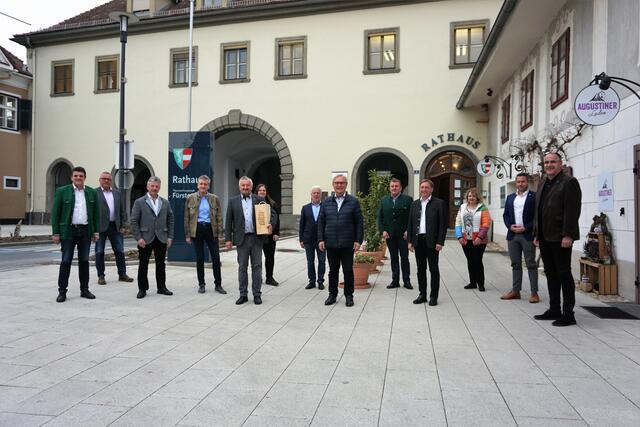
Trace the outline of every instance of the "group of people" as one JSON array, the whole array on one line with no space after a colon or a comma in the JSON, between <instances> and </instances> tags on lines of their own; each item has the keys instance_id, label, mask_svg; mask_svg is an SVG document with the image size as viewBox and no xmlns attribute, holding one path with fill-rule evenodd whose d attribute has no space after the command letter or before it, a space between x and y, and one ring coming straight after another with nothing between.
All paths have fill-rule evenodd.
<instances>
[{"instance_id":1,"label":"group of people","mask_svg":"<svg viewBox=\"0 0 640 427\"><path fill-rule=\"evenodd\" d=\"M574 325L575 286L571 270L572 243L579 238L578 222L581 206L581 191L577 180L564 173L561 156L556 153L547 153L543 160L545 174L537 193L529 190L529 176L523 172L516 176L516 192L507 196L503 215L513 275L511 291L501 296L503 300L519 300L522 286L522 259L524 255L530 283L530 303L539 303L536 247L540 248L549 290L549 309L535 318L539 320L552 320L555 326ZM184 217L185 241L195 247L199 294L205 292L204 245L208 247L212 263L215 291L225 295L220 270L219 240L224 238L226 249L236 246L238 267L239 297L235 304L248 303L248 268L251 267L251 293L255 304L262 304L262 256L264 252L266 268L266 284L278 286L273 276L275 245L279 238L279 217L276 204L269 196L265 184L258 185L254 194L252 180L244 175L239 180L239 194L229 200L223 226L221 201L209 191L210 177L199 176L197 190L186 199ZM95 299L88 286L90 240L96 241L96 266L99 284L105 284L104 249L108 238L115 253L119 280L127 282L134 281L126 273L122 234L127 224L127 216L118 191L111 186L111 174L105 172L100 175L100 186L96 189L85 186L86 172L81 166L72 170L72 184L56 190L51 218L54 242L63 244L58 283L58 302L65 301L74 247L78 248L79 277L82 298ZM440 286L439 255L445 243L448 224L448 210L446 202L433 196L434 183L429 179L420 180L420 196L416 201L402 193L401 181L393 177L389 184L389 194L380 201L377 216L378 228L390 251L392 277L389 289L399 288L401 275L404 288L412 289L409 258L409 251L415 255L419 293L413 303L437 306ZM311 190L311 201L300 209L299 244L306 252L308 281L305 289L324 289L325 263L329 263L327 306L337 302L339 271L343 272L345 304L348 308L354 305L353 259L363 242L364 220L358 200L347 192L347 176L338 173L332 180L333 193L322 201L322 189L315 185ZM131 231L137 243L139 258L137 298L144 298L149 288L147 276L150 255L154 254L157 290L158 294L173 295L166 285L165 258L174 236L174 216L169 202L158 195L161 184L160 178L153 176L147 182L147 193L134 202L130 219ZM476 188L469 188L455 218L455 235L467 260L469 282L464 288L485 291L483 256L488 242L491 219L488 208ZM270 211L266 232L258 233L255 206L267 203ZM427 268L430 273L431 288L428 296Z\"/></svg>"}]
</instances>

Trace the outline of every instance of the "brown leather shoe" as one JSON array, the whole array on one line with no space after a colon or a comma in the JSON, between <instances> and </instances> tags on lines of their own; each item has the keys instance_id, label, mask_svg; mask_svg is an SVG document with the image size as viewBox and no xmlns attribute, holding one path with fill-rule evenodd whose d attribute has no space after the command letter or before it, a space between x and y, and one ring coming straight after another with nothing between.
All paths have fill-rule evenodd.
<instances>
[{"instance_id":1,"label":"brown leather shoe","mask_svg":"<svg viewBox=\"0 0 640 427\"><path fill-rule=\"evenodd\" d=\"M127 282L129 283L134 281L134 279L130 277L126 274L125 275L119 276L119 281L123 282Z\"/></svg>"},{"instance_id":2,"label":"brown leather shoe","mask_svg":"<svg viewBox=\"0 0 640 427\"><path fill-rule=\"evenodd\" d=\"M538 294L532 294L529 298L529 302L532 303L538 303L540 302L540 298L539 298Z\"/></svg>"},{"instance_id":3,"label":"brown leather shoe","mask_svg":"<svg viewBox=\"0 0 640 427\"><path fill-rule=\"evenodd\" d=\"M504 300L510 300L521 299L520 293L509 291L509 292L501 296L501 299Z\"/></svg>"},{"instance_id":4,"label":"brown leather shoe","mask_svg":"<svg viewBox=\"0 0 640 427\"><path fill-rule=\"evenodd\" d=\"M106 285L106 281L104 276L100 276L98 279L98 284L101 285Z\"/></svg>"}]
</instances>

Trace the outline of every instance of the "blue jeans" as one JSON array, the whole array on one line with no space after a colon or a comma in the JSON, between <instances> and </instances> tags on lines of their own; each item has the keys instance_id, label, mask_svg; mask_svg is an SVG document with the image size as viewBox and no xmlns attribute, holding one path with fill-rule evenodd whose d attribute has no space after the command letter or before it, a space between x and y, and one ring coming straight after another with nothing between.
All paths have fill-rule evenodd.
<instances>
[{"instance_id":1,"label":"blue jeans","mask_svg":"<svg viewBox=\"0 0 640 427\"><path fill-rule=\"evenodd\" d=\"M211 224L198 222L196 232L196 237L192 239L196 254L196 266L198 281L198 285L206 285L204 269L205 257L204 246L206 242L211 258L214 281L216 287L221 285L221 266L219 252L219 247L218 238L213 236Z\"/></svg>"},{"instance_id":2,"label":"blue jeans","mask_svg":"<svg viewBox=\"0 0 640 427\"><path fill-rule=\"evenodd\" d=\"M317 245L313 245L305 243L305 246L304 246L306 254L308 275L309 283L316 283L316 279L319 284L324 283L325 268L326 260L326 252L320 251ZM317 275L316 276L315 261L315 256L317 253L318 263Z\"/></svg>"},{"instance_id":3,"label":"blue jeans","mask_svg":"<svg viewBox=\"0 0 640 427\"><path fill-rule=\"evenodd\" d=\"M99 240L95 243L96 267L98 277L104 277L105 273L105 264L104 260L106 240L109 239L113 251L115 255L117 268L119 277L126 275L126 266L124 252L123 236L116 227L115 222L110 222L107 231L100 233Z\"/></svg>"},{"instance_id":4,"label":"blue jeans","mask_svg":"<svg viewBox=\"0 0 640 427\"><path fill-rule=\"evenodd\" d=\"M58 288L60 293L66 293L73 259L74 251L77 245L78 251L78 263L80 287L81 290L88 290L89 276L89 256L91 241L88 232L88 226L72 226L72 235L70 239L61 240L62 259L60 264L58 282Z\"/></svg>"}]
</instances>

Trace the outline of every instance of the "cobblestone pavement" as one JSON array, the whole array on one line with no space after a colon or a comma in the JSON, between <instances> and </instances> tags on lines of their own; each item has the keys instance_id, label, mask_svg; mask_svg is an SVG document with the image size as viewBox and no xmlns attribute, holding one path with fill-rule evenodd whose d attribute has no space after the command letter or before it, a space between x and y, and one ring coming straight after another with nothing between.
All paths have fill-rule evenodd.
<instances>
[{"instance_id":1,"label":"cobblestone pavement","mask_svg":"<svg viewBox=\"0 0 640 427\"><path fill-rule=\"evenodd\" d=\"M48 265L2 272L0 283L0 426L214 426L261 425L278 426L415 425L638 426L640 418L640 320L601 320L578 307L576 311L578 326L559 329L531 317L547 309L547 292L542 292L542 304L498 299L510 286L509 258L497 253L486 253L487 293L466 289L466 262L456 242L448 242L440 260L442 283L438 307L411 304L418 291L385 288L391 279L388 262L380 274L371 276L373 288L355 291L355 307L346 308L342 297L335 306L323 306L328 291L306 290L306 262L294 239L278 243L286 252L276 252L276 277L282 284L277 287L263 286L263 305L234 305L238 295L235 252L222 253L224 285L230 294L197 293L195 268L169 266L168 286L176 295L169 297L150 292L144 300L136 300L136 285L114 281L114 267L108 267L107 286L90 285L97 300L80 299L75 266L66 303L55 303L57 266ZM577 304L599 305L603 303L578 293ZM131 265L128 273L135 278L136 266Z\"/></svg>"}]
</instances>

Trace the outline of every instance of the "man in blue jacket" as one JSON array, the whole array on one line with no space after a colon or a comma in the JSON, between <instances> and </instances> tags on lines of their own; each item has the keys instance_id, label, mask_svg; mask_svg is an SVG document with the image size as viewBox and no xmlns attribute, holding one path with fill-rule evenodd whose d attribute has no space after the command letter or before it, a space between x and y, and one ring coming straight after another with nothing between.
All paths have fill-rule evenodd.
<instances>
[{"instance_id":1,"label":"man in blue jacket","mask_svg":"<svg viewBox=\"0 0 640 427\"><path fill-rule=\"evenodd\" d=\"M504 300L520 299L520 293L522 285L522 253L524 255L529 277L531 292L529 303L536 303L540 301L538 294L538 274L535 256L535 247L533 243L533 231L535 211L535 192L528 190L528 184L529 174L520 172L516 177L516 192L509 195L506 200L503 217L505 225L508 229L507 239L512 268L512 290L500 297Z\"/></svg>"},{"instance_id":2,"label":"man in blue jacket","mask_svg":"<svg viewBox=\"0 0 640 427\"><path fill-rule=\"evenodd\" d=\"M322 191L318 185L311 188L311 203L302 206L299 225L299 238L300 246L305 249L307 262L308 277L309 281L305 289L312 289L316 287L316 280L318 289L322 290L325 288L324 283L324 279L326 259L326 253L318 249L318 219L320 211ZM316 253L318 260L318 266L316 275L315 260Z\"/></svg>"},{"instance_id":3,"label":"man in blue jacket","mask_svg":"<svg viewBox=\"0 0 640 427\"><path fill-rule=\"evenodd\" d=\"M363 240L364 221L359 203L356 198L346 193L347 179L345 175L338 174L334 177L332 183L335 195L327 198L321 205L318 222L318 244L321 251L326 250L329 263L329 297L325 300L325 305L331 305L336 302L338 291L339 266L342 265L344 280L344 291L346 307L350 307L354 305L353 297L354 285L353 262L354 252L358 250Z\"/></svg>"}]
</instances>

